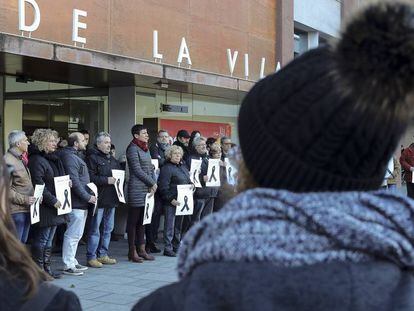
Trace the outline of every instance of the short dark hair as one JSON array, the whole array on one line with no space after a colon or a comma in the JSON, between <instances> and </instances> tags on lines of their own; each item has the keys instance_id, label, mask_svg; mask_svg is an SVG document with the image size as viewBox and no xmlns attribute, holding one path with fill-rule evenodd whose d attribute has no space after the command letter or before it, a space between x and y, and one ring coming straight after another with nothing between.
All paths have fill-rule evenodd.
<instances>
[{"instance_id":1,"label":"short dark hair","mask_svg":"<svg viewBox=\"0 0 414 311\"><path fill-rule=\"evenodd\" d=\"M216 138L212 137L208 137L206 142L207 146L209 146L215 143L216 143Z\"/></svg>"},{"instance_id":2,"label":"short dark hair","mask_svg":"<svg viewBox=\"0 0 414 311\"><path fill-rule=\"evenodd\" d=\"M225 140L231 140L231 138L227 136L223 136L222 138L221 136L220 143L222 145L223 145Z\"/></svg>"},{"instance_id":3,"label":"short dark hair","mask_svg":"<svg viewBox=\"0 0 414 311\"><path fill-rule=\"evenodd\" d=\"M134 125L131 129L131 133L133 137L135 134L139 135L141 131L147 129L146 127L145 127L141 124L138 124Z\"/></svg>"},{"instance_id":4,"label":"short dark hair","mask_svg":"<svg viewBox=\"0 0 414 311\"><path fill-rule=\"evenodd\" d=\"M167 133L168 135L168 131L163 129L162 129L158 131L158 136L162 133Z\"/></svg>"},{"instance_id":5,"label":"short dark hair","mask_svg":"<svg viewBox=\"0 0 414 311\"><path fill-rule=\"evenodd\" d=\"M72 133L68 136L67 141L69 147L73 147L75 142L78 142L79 140L79 134L80 134L84 135L83 134L79 132L76 132Z\"/></svg>"},{"instance_id":6,"label":"short dark hair","mask_svg":"<svg viewBox=\"0 0 414 311\"><path fill-rule=\"evenodd\" d=\"M89 135L89 131L87 129L83 129L79 131L80 133L84 135L87 134Z\"/></svg>"}]
</instances>

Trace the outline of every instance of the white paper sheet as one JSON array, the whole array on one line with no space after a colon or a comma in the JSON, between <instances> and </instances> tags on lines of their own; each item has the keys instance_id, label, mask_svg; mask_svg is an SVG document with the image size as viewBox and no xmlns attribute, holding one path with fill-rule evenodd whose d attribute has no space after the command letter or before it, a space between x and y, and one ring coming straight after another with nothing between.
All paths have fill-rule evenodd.
<instances>
[{"instance_id":1,"label":"white paper sheet","mask_svg":"<svg viewBox=\"0 0 414 311\"><path fill-rule=\"evenodd\" d=\"M207 173L208 179L206 183L207 188L208 187L220 187L221 183L220 182L220 159L209 159L208 169Z\"/></svg>"},{"instance_id":2,"label":"white paper sheet","mask_svg":"<svg viewBox=\"0 0 414 311\"><path fill-rule=\"evenodd\" d=\"M159 164L159 160L157 159L151 159L151 162L153 166L155 177L157 181L160 173Z\"/></svg>"},{"instance_id":3,"label":"white paper sheet","mask_svg":"<svg viewBox=\"0 0 414 311\"><path fill-rule=\"evenodd\" d=\"M144 216L143 225L145 225L150 224L152 220L152 216L154 208L154 195L150 193L146 194L144 209Z\"/></svg>"},{"instance_id":4,"label":"white paper sheet","mask_svg":"<svg viewBox=\"0 0 414 311\"><path fill-rule=\"evenodd\" d=\"M58 215L68 214L72 211L71 190L71 189L69 185L70 181L70 177L69 175L65 175L65 176L54 177L55 193L56 191L56 198L60 201L61 205L57 212Z\"/></svg>"},{"instance_id":5,"label":"white paper sheet","mask_svg":"<svg viewBox=\"0 0 414 311\"><path fill-rule=\"evenodd\" d=\"M192 184L188 184L186 185L178 185L177 188L178 193L177 198L177 202L178 200L179 204L176 208L176 214L177 216L186 215L192 215L193 213L194 208L193 195L193 190L194 186Z\"/></svg>"},{"instance_id":6,"label":"white paper sheet","mask_svg":"<svg viewBox=\"0 0 414 311\"><path fill-rule=\"evenodd\" d=\"M112 174L116 181L114 185L115 188L118 196L119 201L123 203L126 203L124 193L124 189L125 171L123 170L112 170Z\"/></svg>"},{"instance_id":7,"label":"white paper sheet","mask_svg":"<svg viewBox=\"0 0 414 311\"><path fill-rule=\"evenodd\" d=\"M201 168L202 160L192 159L191 162L190 174L190 178L191 182L196 186L194 187L200 188L202 187L201 183L199 179L199 176Z\"/></svg>"},{"instance_id":8,"label":"white paper sheet","mask_svg":"<svg viewBox=\"0 0 414 311\"><path fill-rule=\"evenodd\" d=\"M35 188L34 193L33 197L34 196L36 200L30 207L31 224L34 224L40 221L40 201L43 194L44 189L45 185L36 185Z\"/></svg>"},{"instance_id":9,"label":"white paper sheet","mask_svg":"<svg viewBox=\"0 0 414 311\"><path fill-rule=\"evenodd\" d=\"M89 189L91 189L94 194L95 198L96 196L96 201L94 205L93 213L92 215L94 216L96 212L98 200L98 191L97 186L93 183L88 183L87 185Z\"/></svg>"},{"instance_id":10,"label":"white paper sheet","mask_svg":"<svg viewBox=\"0 0 414 311\"><path fill-rule=\"evenodd\" d=\"M237 181L237 173L238 173L237 169L233 166L231 164L228 158L225 158L226 169L226 173L227 183L231 185L235 186Z\"/></svg>"}]
</instances>

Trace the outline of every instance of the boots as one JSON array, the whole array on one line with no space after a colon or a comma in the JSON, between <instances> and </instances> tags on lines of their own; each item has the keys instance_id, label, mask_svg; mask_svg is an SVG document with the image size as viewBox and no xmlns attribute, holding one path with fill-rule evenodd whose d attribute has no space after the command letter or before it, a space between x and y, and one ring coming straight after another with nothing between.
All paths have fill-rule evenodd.
<instances>
[{"instance_id":1,"label":"boots","mask_svg":"<svg viewBox=\"0 0 414 311\"><path fill-rule=\"evenodd\" d=\"M135 248L135 246L130 246L129 249L128 256L128 260L137 263L141 263L143 262L143 258L139 257Z\"/></svg>"},{"instance_id":2,"label":"boots","mask_svg":"<svg viewBox=\"0 0 414 311\"><path fill-rule=\"evenodd\" d=\"M51 269L51 259L52 249L50 248L45 248L44 253L44 271L50 276L54 279L58 279L62 277L62 274L55 272L54 273Z\"/></svg>"},{"instance_id":3,"label":"boots","mask_svg":"<svg viewBox=\"0 0 414 311\"><path fill-rule=\"evenodd\" d=\"M40 247L38 247L32 246L31 253L32 253L32 257L34 261L39 267L43 272L44 270L44 255L43 257L44 249Z\"/></svg>"},{"instance_id":4,"label":"boots","mask_svg":"<svg viewBox=\"0 0 414 311\"><path fill-rule=\"evenodd\" d=\"M139 246L138 255L141 257L145 260L151 261L155 260L154 256L148 254L145 249L145 244L143 244Z\"/></svg>"}]
</instances>

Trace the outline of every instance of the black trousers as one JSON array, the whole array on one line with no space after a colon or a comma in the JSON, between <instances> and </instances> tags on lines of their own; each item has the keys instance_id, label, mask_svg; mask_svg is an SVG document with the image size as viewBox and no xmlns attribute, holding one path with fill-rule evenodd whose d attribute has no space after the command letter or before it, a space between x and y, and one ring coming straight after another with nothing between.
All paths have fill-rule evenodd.
<instances>
[{"instance_id":1,"label":"black trousers","mask_svg":"<svg viewBox=\"0 0 414 311\"><path fill-rule=\"evenodd\" d=\"M414 184L409 182L406 182L407 192L408 197L410 197L410 198L414 199Z\"/></svg>"},{"instance_id":2,"label":"black trousers","mask_svg":"<svg viewBox=\"0 0 414 311\"><path fill-rule=\"evenodd\" d=\"M153 216L152 214L151 224L145 225L145 232L146 240L147 244L151 244L156 242L158 235L158 231L160 222L160 218L162 214L163 210L163 206L161 197L156 193L155 196Z\"/></svg>"}]
</instances>

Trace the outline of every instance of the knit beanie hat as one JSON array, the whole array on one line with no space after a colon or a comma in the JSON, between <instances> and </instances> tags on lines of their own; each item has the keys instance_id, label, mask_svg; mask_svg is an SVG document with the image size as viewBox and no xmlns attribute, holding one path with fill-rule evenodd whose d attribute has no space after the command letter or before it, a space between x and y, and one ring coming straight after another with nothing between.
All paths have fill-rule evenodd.
<instances>
[{"instance_id":1,"label":"knit beanie hat","mask_svg":"<svg viewBox=\"0 0 414 311\"><path fill-rule=\"evenodd\" d=\"M245 165L259 186L289 190L295 192L369 190L378 189L382 182L387 164L393 153L413 114L414 106L411 93L414 89L414 11L412 6L394 1L375 5L366 8L349 23L336 45L327 45L310 51L295 59L281 70L259 81L246 96L241 106L238 123L240 144Z\"/></svg>"}]
</instances>

